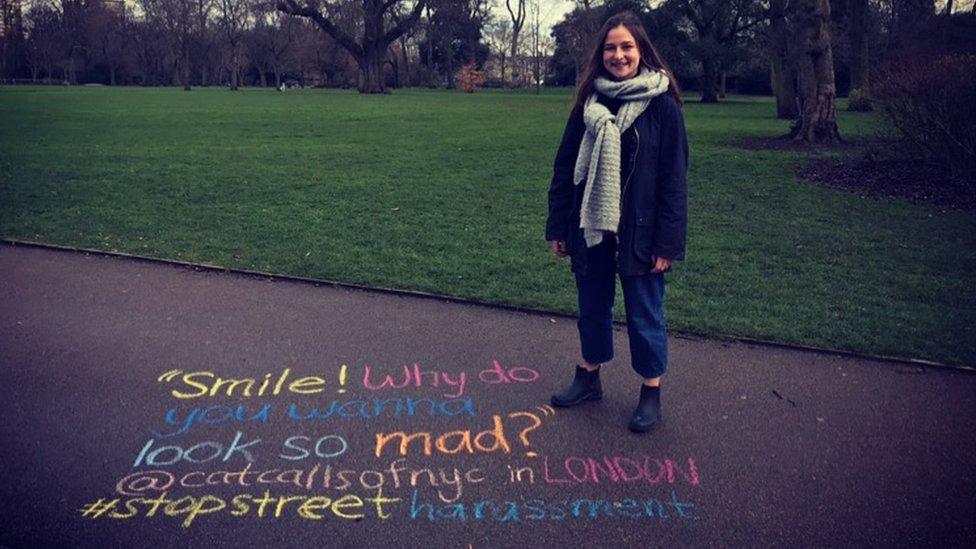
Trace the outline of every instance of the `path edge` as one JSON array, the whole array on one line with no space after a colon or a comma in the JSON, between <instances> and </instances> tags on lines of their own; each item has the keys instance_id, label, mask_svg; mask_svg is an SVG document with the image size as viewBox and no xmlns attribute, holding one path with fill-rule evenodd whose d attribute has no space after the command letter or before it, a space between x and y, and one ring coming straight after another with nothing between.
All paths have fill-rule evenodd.
<instances>
[{"instance_id":1,"label":"path edge","mask_svg":"<svg viewBox=\"0 0 976 549\"><path fill-rule=\"evenodd\" d=\"M194 269L230 273L256 278L265 278L298 283L320 285L401 296L436 300L479 307L485 307L529 314L570 319L576 319L575 315L544 309L479 301L421 291L372 286L292 275L231 268L213 264L189 262L120 252L51 244L3 237L0 242L12 247L23 246L67 252L91 254ZM924 359L877 355L791 343L780 342L747 337L722 334L709 334L694 331L667 329L670 335L684 339L702 339L740 343L861 359L968 372L976 372L976 367L943 363ZM626 326L625 321L613 320L616 326Z\"/></svg>"}]
</instances>

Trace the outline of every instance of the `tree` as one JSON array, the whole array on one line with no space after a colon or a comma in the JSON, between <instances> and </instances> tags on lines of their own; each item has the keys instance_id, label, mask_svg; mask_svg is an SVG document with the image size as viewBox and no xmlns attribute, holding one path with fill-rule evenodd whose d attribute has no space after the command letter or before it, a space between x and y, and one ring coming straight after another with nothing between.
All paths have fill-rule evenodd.
<instances>
[{"instance_id":1,"label":"tree","mask_svg":"<svg viewBox=\"0 0 976 549\"><path fill-rule=\"evenodd\" d=\"M517 58L518 54L518 46L520 33L523 27L526 17L525 0L516 0L516 7L513 11L512 4L512 0L505 0L506 7L512 23L510 28L511 30L511 38L510 57L513 62L513 71L515 67L514 62ZM504 62L503 60L501 77L503 82L505 78L504 69ZM517 76L513 73L513 83Z\"/></svg>"},{"instance_id":2,"label":"tree","mask_svg":"<svg viewBox=\"0 0 976 549\"><path fill-rule=\"evenodd\" d=\"M388 58L393 74L394 87L410 86L415 80L413 75L415 71L411 71L411 59L419 58L419 54L412 55L418 48L418 37L421 33L420 25L412 25L395 41L399 51L399 57L395 47L391 50ZM391 11L391 22L396 23L402 19L409 16L410 11L405 4L396 4Z\"/></svg>"},{"instance_id":3,"label":"tree","mask_svg":"<svg viewBox=\"0 0 976 549\"><path fill-rule=\"evenodd\" d=\"M0 0L0 77L15 78L22 72L25 57L25 42L22 7L21 0Z\"/></svg>"},{"instance_id":4,"label":"tree","mask_svg":"<svg viewBox=\"0 0 976 549\"><path fill-rule=\"evenodd\" d=\"M171 40L163 26L153 19L145 18L141 20L136 20L133 24L132 41L130 49L135 59L135 67L140 85L159 85L165 83L167 75L171 76L172 54Z\"/></svg>"},{"instance_id":5,"label":"tree","mask_svg":"<svg viewBox=\"0 0 976 549\"><path fill-rule=\"evenodd\" d=\"M35 4L29 8L26 18L27 28L27 46L26 51L32 79L36 81L42 72L48 78L54 78L54 70L64 48L64 38L61 32L60 14L52 7L46 4Z\"/></svg>"},{"instance_id":6,"label":"tree","mask_svg":"<svg viewBox=\"0 0 976 549\"><path fill-rule=\"evenodd\" d=\"M485 22L485 35L490 51L497 60L498 66L499 81L503 85L509 82L505 79L507 63L509 59L508 55L511 43L511 23L507 18L494 16Z\"/></svg>"},{"instance_id":7,"label":"tree","mask_svg":"<svg viewBox=\"0 0 976 549\"><path fill-rule=\"evenodd\" d=\"M159 27L165 40L170 53L173 71L173 80L175 84L181 81L185 91L191 91L190 74L190 51L193 38L194 18L193 0L140 0L143 11L148 22Z\"/></svg>"},{"instance_id":8,"label":"tree","mask_svg":"<svg viewBox=\"0 0 976 549\"><path fill-rule=\"evenodd\" d=\"M310 0L303 7L295 0L278 0L277 7L280 11L293 15L309 18L344 48L356 60L361 72L359 91L363 93L386 93L386 85L383 76L383 65L389 45L407 31L419 18L428 0L417 0L410 15L394 24L388 30L384 22L385 15L401 0L362 0L361 24L363 32L361 42L354 39L352 35L335 25L331 16L319 10Z\"/></svg>"},{"instance_id":9,"label":"tree","mask_svg":"<svg viewBox=\"0 0 976 549\"><path fill-rule=\"evenodd\" d=\"M218 0L217 7L217 21L226 47L229 64L230 90L236 92L239 88L239 81L242 63L244 38L250 10L250 0Z\"/></svg>"},{"instance_id":10,"label":"tree","mask_svg":"<svg viewBox=\"0 0 976 549\"><path fill-rule=\"evenodd\" d=\"M870 97L869 90L869 53L867 27L869 11L868 0L848 0L849 30L849 36L851 52L850 59L851 89L856 90L860 101L865 104L869 104Z\"/></svg>"},{"instance_id":11,"label":"tree","mask_svg":"<svg viewBox=\"0 0 976 549\"><path fill-rule=\"evenodd\" d=\"M891 10L891 26L890 31L891 41L890 45L895 47L902 46L906 43L921 37L927 30L928 25L935 14L934 0L890 0Z\"/></svg>"},{"instance_id":12,"label":"tree","mask_svg":"<svg viewBox=\"0 0 976 549\"><path fill-rule=\"evenodd\" d=\"M767 11L769 23L767 35L771 65L771 84L776 100L777 118L793 120L797 118L799 113L796 100L796 77L792 22L788 20L788 15L792 13L791 0L771 0Z\"/></svg>"},{"instance_id":13,"label":"tree","mask_svg":"<svg viewBox=\"0 0 976 549\"><path fill-rule=\"evenodd\" d=\"M271 71L274 75L274 87L279 87L281 83L281 74L296 38L295 25L298 21L294 18L285 16L282 12L276 10L273 4L262 2L253 5L255 25L250 36L249 44L251 52L250 56L258 69L262 87L266 85L266 72Z\"/></svg>"},{"instance_id":14,"label":"tree","mask_svg":"<svg viewBox=\"0 0 976 549\"><path fill-rule=\"evenodd\" d=\"M86 38L90 35L88 27L89 20L88 15L89 11L88 0L62 0L53 4L60 12L61 33L63 40L64 50L60 61L64 75L64 80L72 84L78 83L77 75L79 71L79 65L84 65L84 58L89 52Z\"/></svg>"},{"instance_id":15,"label":"tree","mask_svg":"<svg viewBox=\"0 0 976 549\"><path fill-rule=\"evenodd\" d=\"M547 34L543 33L540 14L541 10L541 0L533 0L532 9L531 46L532 66L533 79L536 90L536 95L540 93L542 83L544 79L545 59L551 50L552 43L550 38Z\"/></svg>"},{"instance_id":16,"label":"tree","mask_svg":"<svg viewBox=\"0 0 976 549\"><path fill-rule=\"evenodd\" d=\"M488 48L481 43L483 25L488 16L487 6L484 0L431 0L428 4L431 14L428 21L426 38L420 45L421 57L426 59L429 67L436 66L450 89L455 87L455 69L473 62L480 68L488 58Z\"/></svg>"},{"instance_id":17,"label":"tree","mask_svg":"<svg viewBox=\"0 0 976 549\"><path fill-rule=\"evenodd\" d=\"M215 0L193 0L195 27L192 40L193 48L193 56L200 73L200 84L205 87L209 85L210 74L213 67L213 62L216 39L215 33L212 28L212 18Z\"/></svg>"},{"instance_id":18,"label":"tree","mask_svg":"<svg viewBox=\"0 0 976 549\"><path fill-rule=\"evenodd\" d=\"M571 30L576 72L576 81L578 83L589 60L589 56L594 45L594 39L610 11L615 12L619 10L605 5L601 9L594 5L593 0L573 0L577 7L574 11L576 23L572 26Z\"/></svg>"},{"instance_id":19,"label":"tree","mask_svg":"<svg viewBox=\"0 0 976 549\"><path fill-rule=\"evenodd\" d=\"M129 53L129 44L131 40L131 24L132 14L130 9L121 2L111 9L106 6L95 8L92 13L93 19L93 38L99 62L109 69L109 85L115 86L117 82L117 73L120 67L127 66L130 58Z\"/></svg>"},{"instance_id":20,"label":"tree","mask_svg":"<svg viewBox=\"0 0 976 549\"><path fill-rule=\"evenodd\" d=\"M812 143L835 143L841 140L836 122L835 102L836 94L830 35L828 25L830 18L830 6L828 0L796 0L795 13L797 28L797 58L798 92L800 103L800 117L793 126L789 137Z\"/></svg>"},{"instance_id":21,"label":"tree","mask_svg":"<svg viewBox=\"0 0 976 549\"><path fill-rule=\"evenodd\" d=\"M695 32L695 50L702 65L702 103L713 103L718 101L717 91L723 67L727 62L726 56L730 55L745 33L763 21L762 5L756 0L672 0L677 8L691 24Z\"/></svg>"}]
</instances>

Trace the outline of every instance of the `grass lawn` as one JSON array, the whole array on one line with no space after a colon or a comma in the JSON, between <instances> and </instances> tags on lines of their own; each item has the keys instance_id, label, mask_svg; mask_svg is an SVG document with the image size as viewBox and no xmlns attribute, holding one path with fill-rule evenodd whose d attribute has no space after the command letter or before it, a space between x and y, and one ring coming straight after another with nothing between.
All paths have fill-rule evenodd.
<instances>
[{"instance_id":1,"label":"grass lawn","mask_svg":"<svg viewBox=\"0 0 976 549\"><path fill-rule=\"evenodd\" d=\"M554 258L543 238L552 161L569 108L570 90L548 90L543 93L484 91L474 95L443 91L399 90L388 96L363 96L351 91L304 90L300 91L194 89L0 87L0 236L374 285L421 290L483 301L574 312L575 293L567 263ZM770 98L734 97L718 105L685 104L685 117L691 145L689 256L669 277L667 314L671 329L761 338L864 352L976 365L976 215L899 201L868 199L798 180L792 171L805 157L797 152L741 149L731 145L744 137L782 134L788 124L775 119ZM842 136L870 135L877 122L873 115L848 113L838 108Z\"/></svg>"}]
</instances>

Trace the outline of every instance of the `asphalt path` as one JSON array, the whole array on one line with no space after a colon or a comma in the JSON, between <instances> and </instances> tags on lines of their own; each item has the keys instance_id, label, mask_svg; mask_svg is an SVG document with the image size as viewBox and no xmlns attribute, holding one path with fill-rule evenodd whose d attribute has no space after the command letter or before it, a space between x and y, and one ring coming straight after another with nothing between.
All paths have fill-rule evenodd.
<instances>
[{"instance_id":1,"label":"asphalt path","mask_svg":"<svg viewBox=\"0 0 976 549\"><path fill-rule=\"evenodd\" d=\"M130 259L0 244L0 442L0 544L11 547L463 547L836 546L973 546L976 541L976 376L968 372L723 341L671 338L671 366L662 383L664 422L653 434L635 435L625 429L640 387L629 362L625 330L615 332L617 358L603 369L605 399L570 410L548 408L549 395L569 381L579 345L573 319L414 297L161 264Z\"/></svg>"}]
</instances>

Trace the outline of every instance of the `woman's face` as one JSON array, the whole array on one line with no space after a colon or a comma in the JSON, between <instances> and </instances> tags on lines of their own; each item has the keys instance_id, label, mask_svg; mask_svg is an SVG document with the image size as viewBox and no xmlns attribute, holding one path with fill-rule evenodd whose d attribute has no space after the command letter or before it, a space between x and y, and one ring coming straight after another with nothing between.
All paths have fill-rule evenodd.
<instances>
[{"instance_id":1,"label":"woman's face","mask_svg":"<svg viewBox=\"0 0 976 549\"><path fill-rule=\"evenodd\" d=\"M616 80L625 80L636 75L639 69L641 56L634 37L626 27L622 25L610 30L605 39L603 47L603 62L605 70Z\"/></svg>"}]
</instances>

